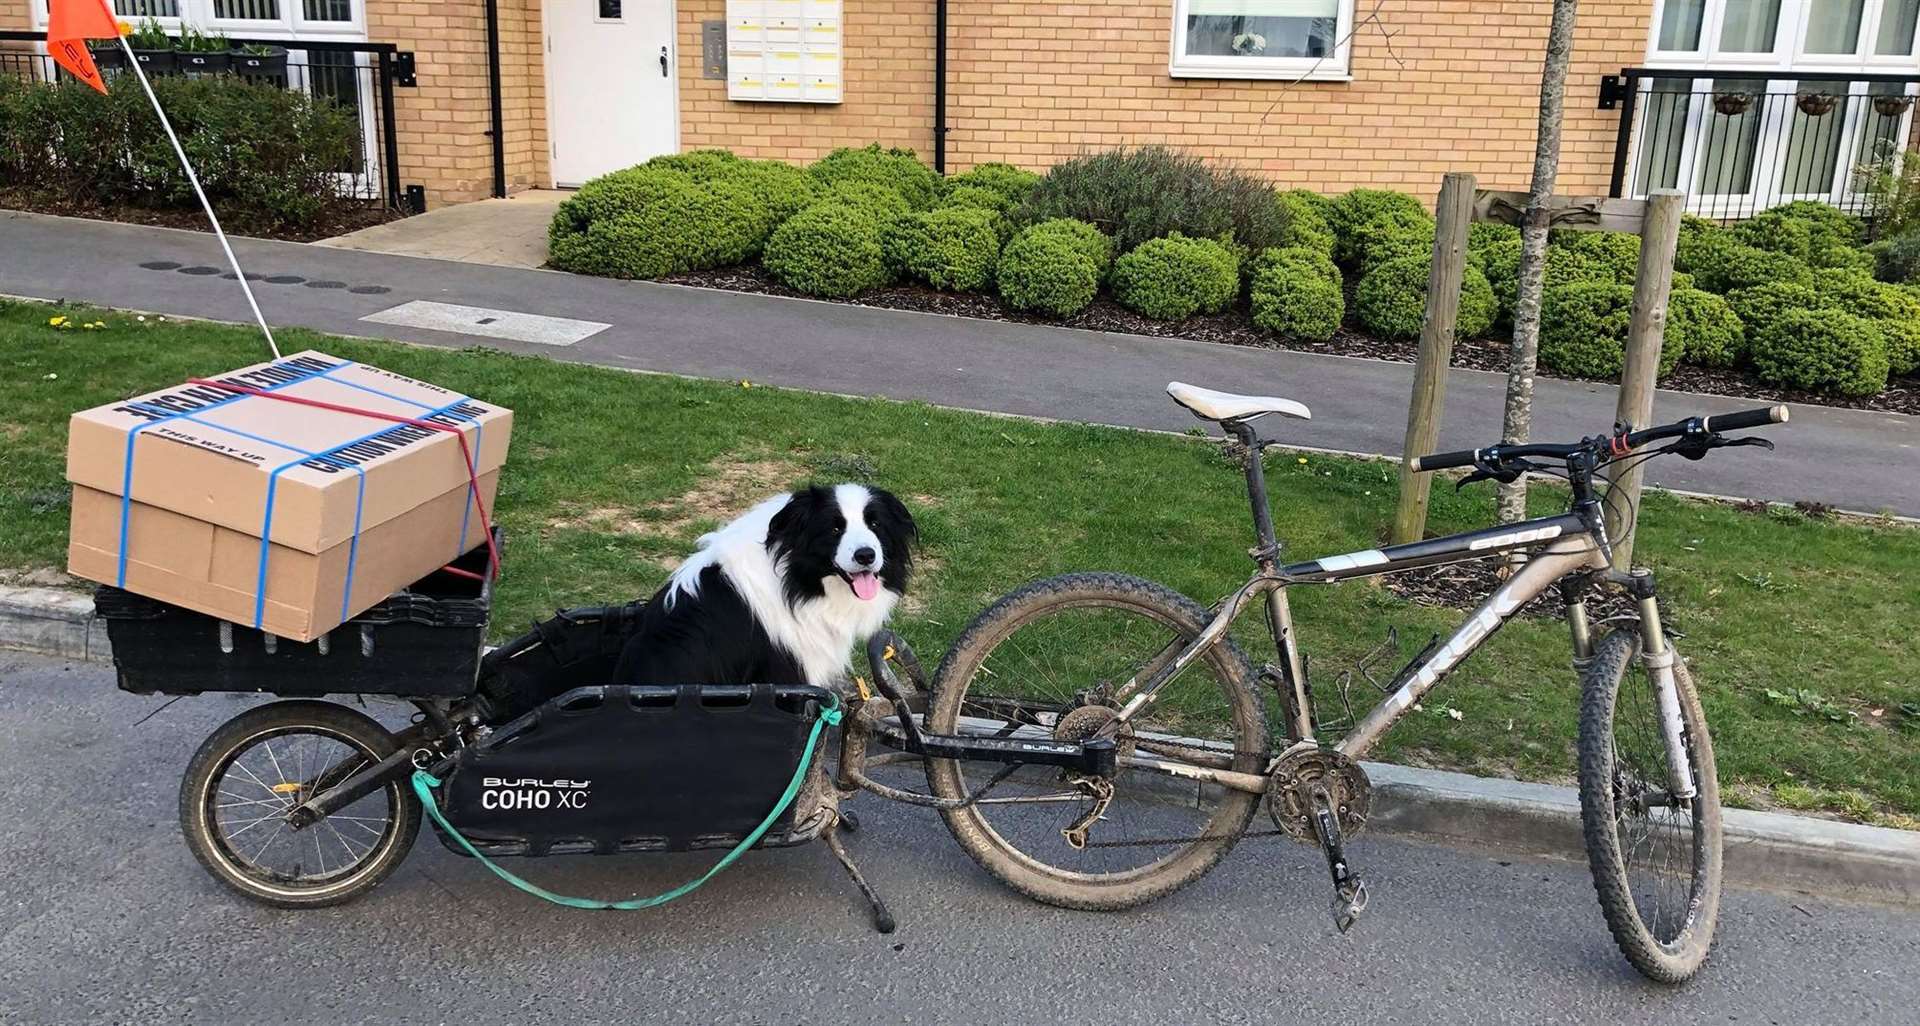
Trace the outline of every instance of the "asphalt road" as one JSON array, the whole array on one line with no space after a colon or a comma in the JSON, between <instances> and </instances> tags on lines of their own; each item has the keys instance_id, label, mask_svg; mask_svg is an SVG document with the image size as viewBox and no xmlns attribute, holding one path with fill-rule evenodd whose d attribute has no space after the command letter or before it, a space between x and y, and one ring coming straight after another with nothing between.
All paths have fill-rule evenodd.
<instances>
[{"instance_id":1,"label":"asphalt road","mask_svg":"<svg viewBox=\"0 0 1920 1026\"><path fill-rule=\"evenodd\" d=\"M118 693L108 669L0 652L0 1024L64 1023L924 1023L1912 1023L1920 995L1920 914L1739 890L1727 894L1714 961L1691 985L1670 989L1642 981L1612 949L1582 866L1363 837L1354 853L1372 883L1373 908L1351 936L1332 932L1319 853L1269 840L1248 841L1209 877L1160 903L1125 914L1075 914L1028 903L976 869L930 813L861 798L864 827L852 847L902 922L892 937L874 934L851 886L822 845L750 854L701 892L658 911L590 914L541 905L442 849L426 832L396 876L361 901L325 911L285 912L253 905L222 890L187 854L174 819L178 778L192 750L218 723L259 699L218 695L183 700L141 724L163 701ZM606 896L656 893L700 871L710 855L524 861L519 868L561 892Z\"/></svg>"},{"instance_id":2,"label":"asphalt road","mask_svg":"<svg viewBox=\"0 0 1920 1026\"><path fill-rule=\"evenodd\" d=\"M996 322L272 242L235 241L248 272L294 282L255 285L270 322L447 346L485 345L610 366L929 402L1005 413L1183 431L1197 424L1161 392L1168 380L1290 397L1309 403L1316 418L1270 426L1277 442L1398 456L1411 380L1410 365L1031 325ZM240 288L216 274L225 264L211 235L0 211L0 293L236 321L251 320ZM1792 426L1767 432L1783 447L1776 453L1737 449L1697 462L1669 458L1648 465L1649 481L1666 487L1786 501L1813 500L1857 510L1920 515L1920 421L1913 417L1819 407L1795 407ZM412 300L426 300L607 323L612 327L571 347L557 348L364 321L364 317ZM1543 378L1537 383L1534 438L1570 441L1612 425L1616 388ZM1458 369L1451 372L1440 449L1471 448L1498 440L1505 381L1502 375ZM1663 420L1754 406L1753 401L1659 392L1654 413ZM209 272L197 275L140 266L161 261Z\"/></svg>"}]
</instances>

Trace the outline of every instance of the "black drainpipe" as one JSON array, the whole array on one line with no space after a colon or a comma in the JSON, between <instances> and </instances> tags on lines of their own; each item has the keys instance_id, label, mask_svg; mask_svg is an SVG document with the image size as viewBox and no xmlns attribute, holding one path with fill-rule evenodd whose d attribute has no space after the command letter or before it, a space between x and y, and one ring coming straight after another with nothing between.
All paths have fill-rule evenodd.
<instances>
[{"instance_id":1,"label":"black drainpipe","mask_svg":"<svg viewBox=\"0 0 1920 1026\"><path fill-rule=\"evenodd\" d=\"M488 52L488 67L491 127L488 134L491 138L493 170L493 196L504 199L508 194L505 164L498 0L486 0L485 9Z\"/></svg>"},{"instance_id":2,"label":"black drainpipe","mask_svg":"<svg viewBox=\"0 0 1920 1026\"><path fill-rule=\"evenodd\" d=\"M947 14L948 10L947 0L936 0L934 112L934 169L944 175L946 168L946 136L947 132L946 111Z\"/></svg>"}]
</instances>

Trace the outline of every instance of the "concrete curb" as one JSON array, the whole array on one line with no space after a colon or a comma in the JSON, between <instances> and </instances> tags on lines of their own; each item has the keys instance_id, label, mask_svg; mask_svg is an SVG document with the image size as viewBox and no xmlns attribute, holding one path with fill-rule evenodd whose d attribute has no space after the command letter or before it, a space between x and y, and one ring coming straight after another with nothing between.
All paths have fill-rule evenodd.
<instances>
[{"instance_id":1,"label":"concrete curb","mask_svg":"<svg viewBox=\"0 0 1920 1026\"><path fill-rule=\"evenodd\" d=\"M1370 827L1384 833L1536 856L1585 859L1578 796L1573 788L1371 762L1364 765L1374 787ZM1729 883L1884 903L1920 906L1920 833L1781 814L1729 809L1724 812L1725 875ZM95 617L91 595L61 589L0 586L0 647L77 661L111 662L104 622ZM1165 799L1196 804L1211 800L1213 787L1168 778L1157 781Z\"/></svg>"}]
</instances>

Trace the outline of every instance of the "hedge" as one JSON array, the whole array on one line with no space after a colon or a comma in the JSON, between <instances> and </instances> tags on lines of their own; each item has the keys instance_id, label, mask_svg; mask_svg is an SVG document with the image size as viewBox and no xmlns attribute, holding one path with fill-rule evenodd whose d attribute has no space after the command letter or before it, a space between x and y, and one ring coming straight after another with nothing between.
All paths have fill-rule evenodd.
<instances>
[{"instance_id":1,"label":"hedge","mask_svg":"<svg viewBox=\"0 0 1920 1026\"><path fill-rule=\"evenodd\" d=\"M1409 339L1419 336L1427 298L1426 292L1431 262L1429 256L1410 256L1386 262L1366 274L1359 282L1354 299L1356 313L1361 323L1376 335L1386 339ZM1493 325L1498 306L1486 277L1476 267L1465 268L1455 330L1455 339L1471 339L1485 334Z\"/></svg>"},{"instance_id":2,"label":"hedge","mask_svg":"<svg viewBox=\"0 0 1920 1026\"><path fill-rule=\"evenodd\" d=\"M1637 234L1611 231L1559 231L1551 234L1550 248L1566 254L1566 258L1584 265L1585 273L1581 280L1610 281L1616 284L1632 285L1635 281L1641 240Z\"/></svg>"},{"instance_id":3,"label":"hedge","mask_svg":"<svg viewBox=\"0 0 1920 1026\"><path fill-rule=\"evenodd\" d=\"M766 244L763 263L777 280L806 294L843 299L886 282L888 275L882 247L882 224L872 213L857 206L838 202L822 202L810 207L781 224Z\"/></svg>"},{"instance_id":4,"label":"hedge","mask_svg":"<svg viewBox=\"0 0 1920 1026\"><path fill-rule=\"evenodd\" d=\"M1381 242L1426 230L1430 243L1432 218L1418 200L1406 193L1362 188L1351 190L1334 201L1334 225L1338 238L1335 256L1342 262L1356 266L1366 263L1368 251Z\"/></svg>"},{"instance_id":5,"label":"hedge","mask_svg":"<svg viewBox=\"0 0 1920 1026\"><path fill-rule=\"evenodd\" d=\"M1191 238L1176 234L1147 241L1116 259L1112 272L1113 298L1128 308L1154 319L1181 320L1198 312L1215 313L1225 310L1239 292L1239 259L1231 249L1214 240Z\"/></svg>"},{"instance_id":6,"label":"hedge","mask_svg":"<svg viewBox=\"0 0 1920 1026\"><path fill-rule=\"evenodd\" d=\"M1074 231L1055 227L1069 224L1092 228L1079 221L1052 220L1024 229L1013 236L1000 255L996 271L1001 298L1013 309L1046 313L1058 317L1069 317L1088 307L1097 293L1103 270Z\"/></svg>"},{"instance_id":7,"label":"hedge","mask_svg":"<svg viewBox=\"0 0 1920 1026\"><path fill-rule=\"evenodd\" d=\"M698 183L684 171L644 165L592 179L558 207L549 228L549 261L559 268L575 272L641 279L738 263L758 252L771 219L766 206L747 184L725 179Z\"/></svg>"},{"instance_id":8,"label":"hedge","mask_svg":"<svg viewBox=\"0 0 1920 1026\"><path fill-rule=\"evenodd\" d=\"M1833 307L1864 318L1874 323L1882 333L1887 349L1890 374L1905 375L1920 369L1920 297L1897 286L1881 282L1857 271L1829 270L1816 273L1815 290Z\"/></svg>"},{"instance_id":9,"label":"hedge","mask_svg":"<svg viewBox=\"0 0 1920 1026\"><path fill-rule=\"evenodd\" d=\"M985 288L991 281L1000 250L999 215L992 211L967 207L947 207L895 218L882 229L883 253L888 269L942 290L973 291Z\"/></svg>"},{"instance_id":10,"label":"hedge","mask_svg":"<svg viewBox=\"0 0 1920 1026\"><path fill-rule=\"evenodd\" d=\"M883 224L912 212L915 207L898 189L875 181L850 179L823 188L820 194L820 202L831 202L861 210Z\"/></svg>"},{"instance_id":11,"label":"hedge","mask_svg":"<svg viewBox=\"0 0 1920 1026\"><path fill-rule=\"evenodd\" d=\"M229 76L160 76L151 84L171 119L210 199L229 228L256 233L304 232L361 203L341 194L340 174L353 168L361 134L357 116L327 99ZM34 193L101 204L198 210L198 201L144 94L138 88L117 88L104 95L71 79L52 86L0 74L0 182Z\"/></svg>"},{"instance_id":12,"label":"hedge","mask_svg":"<svg viewBox=\"0 0 1920 1026\"><path fill-rule=\"evenodd\" d=\"M1666 334L1676 337L1679 357L1690 363L1713 367L1730 367L1744 359L1745 325L1725 298L1697 289L1676 287L1669 296Z\"/></svg>"},{"instance_id":13,"label":"hedge","mask_svg":"<svg viewBox=\"0 0 1920 1026\"><path fill-rule=\"evenodd\" d=\"M1264 250L1252 264L1249 289L1252 320L1260 328L1290 338L1318 341L1330 339L1339 330L1345 311L1341 273L1325 253L1307 246Z\"/></svg>"},{"instance_id":14,"label":"hedge","mask_svg":"<svg viewBox=\"0 0 1920 1026\"><path fill-rule=\"evenodd\" d=\"M1713 247L1692 265L1683 269L1695 276L1700 288L1723 295L1740 289L1773 282L1811 282L1812 271L1805 262L1789 254L1756 248L1736 242Z\"/></svg>"},{"instance_id":15,"label":"hedge","mask_svg":"<svg viewBox=\"0 0 1920 1026\"><path fill-rule=\"evenodd\" d=\"M1468 260L1486 276L1498 303L1498 323L1510 324L1517 299L1519 262L1522 248L1521 239L1512 238L1491 243L1477 253L1470 251ZM1549 242L1543 272L1542 291L1565 285L1579 283L1603 283L1620 284L1617 267L1609 266L1591 255Z\"/></svg>"},{"instance_id":16,"label":"hedge","mask_svg":"<svg viewBox=\"0 0 1920 1026\"><path fill-rule=\"evenodd\" d=\"M848 183L865 183L889 188L900 194L913 210L923 210L932 206L945 189L944 180L929 167L919 161L912 149L883 149L876 143L863 148L839 148L807 168L807 173L818 183L832 189Z\"/></svg>"},{"instance_id":17,"label":"hedge","mask_svg":"<svg viewBox=\"0 0 1920 1026\"><path fill-rule=\"evenodd\" d=\"M1845 395L1869 395L1885 389L1890 365L1884 335L1868 320L1835 310L1787 310L1770 323L1756 326L1750 341L1750 357L1757 375L1767 383L1816 391L1832 391Z\"/></svg>"},{"instance_id":18,"label":"hedge","mask_svg":"<svg viewBox=\"0 0 1920 1026\"><path fill-rule=\"evenodd\" d=\"M1601 380L1618 380L1623 369L1625 341L1630 327L1633 286L1607 282L1577 282L1546 290L1543 296L1539 357L1541 365L1559 374ZM1662 339L1662 349L1655 377L1665 377L1674 369L1683 354L1690 321L1676 328L1671 319Z\"/></svg>"}]
</instances>

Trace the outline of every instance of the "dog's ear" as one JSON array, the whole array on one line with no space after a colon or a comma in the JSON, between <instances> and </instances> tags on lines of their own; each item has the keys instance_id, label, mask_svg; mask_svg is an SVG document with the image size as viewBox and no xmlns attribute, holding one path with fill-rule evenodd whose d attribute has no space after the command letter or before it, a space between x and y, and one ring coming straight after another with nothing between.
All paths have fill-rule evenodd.
<instances>
[{"instance_id":1,"label":"dog's ear","mask_svg":"<svg viewBox=\"0 0 1920 1026\"><path fill-rule=\"evenodd\" d=\"M817 508L820 502L820 489L815 486L805 486L791 493L786 504L770 519L765 543L770 545L783 540L791 540L802 530L810 512Z\"/></svg>"},{"instance_id":2,"label":"dog's ear","mask_svg":"<svg viewBox=\"0 0 1920 1026\"><path fill-rule=\"evenodd\" d=\"M917 543L918 539L917 524L904 504L890 491L875 489L872 494L882 516L892 523L906 541Z\"/></svg>"}]
</instances>

